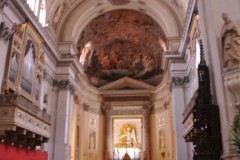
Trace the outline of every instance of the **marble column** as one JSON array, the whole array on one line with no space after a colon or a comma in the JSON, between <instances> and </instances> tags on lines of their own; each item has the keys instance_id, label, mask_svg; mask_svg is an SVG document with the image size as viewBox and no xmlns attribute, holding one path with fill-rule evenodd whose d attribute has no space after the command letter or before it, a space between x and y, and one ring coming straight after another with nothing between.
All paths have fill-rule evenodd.
<instances>
[{"instance_id":1,"label":"marble column","mask_svg":"<svg viewBox=\"0 0 240 160\"><path fill-rule=\"evenodd\" d=\"M172 77L171 90L172 88L172 115L173 121L172 119L173 125L173 129L175 144L175 156L174 156L176 160L187 160L189 159L188 146L183 136L184 130L182 123L183 121L183 115L182 115L184 111L185 105L184 89L183 86L185 82L185 81L184 77Z\"/></svg>"},{"instance_id":2,"label":"marble column","mask_svg":"<svg viewBox=\"0 0 240 160\"><path fill-rule=\"evenodd\" d=\"M111 125L110 120L110 116L111 115L107 114L107 110L104 110L104 123L105 121L104 126L104 136L105 134L104 139L105 141L103 147L104 145L104 160L110 160L110 136L111 138L110 133Z\"/></svg>"},{"instance_id":3,"label":"marble column","mask_svg":"<svg viewBox=\"0 0 240 160\"><path fill-rule=\"evenodd\" d=\"M60 81L55 81L53 85L58 88L57 97L57 109L56 118L55 133L54 156L54 160L68 160L70 159L71 141L71 114L73 106L73 96L72 94L73 90L73 86L69 80L64 80Z\"/></svg>"},{"instance_id":4,"label":"marble column","mask_svg":"<svg viewBox=\"0 0 240 160\"><path fill-rule=\"evenodd\" d=\"M144 139L143 137L144 142L143 149L143 160L149 160L151 159L150 154L151 154L150 151L150 128L151 130L150 125L150 108L144 108L143 121L143 131Z\"/></svg>"}]
</instances>

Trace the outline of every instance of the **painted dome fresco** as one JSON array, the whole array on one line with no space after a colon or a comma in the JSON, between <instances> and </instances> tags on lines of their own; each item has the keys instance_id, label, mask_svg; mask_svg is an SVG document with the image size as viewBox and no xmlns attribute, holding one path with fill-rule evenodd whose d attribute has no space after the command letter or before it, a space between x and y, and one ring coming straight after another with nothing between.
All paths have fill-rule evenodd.
<instances>
[{"instance_id":1,"label":"painted dome fresco","mask_svg":"<svg viewBox=\"0 0 240 160\"><path fill-rule=\"evenodd\" d=\"M154 86L158 85L161 82L162 78L161 60L163 51L166 50L166 38L160 26L150 17L140 12L132 10L113 10L115 11L106 12L92 20L85 28L82 32L78 42L79 53L79 61L82 65L89 81L89 83L96 87L100 87L114 81L124 77L128 77L145 82Z\"/></svg>"}]
</instances>

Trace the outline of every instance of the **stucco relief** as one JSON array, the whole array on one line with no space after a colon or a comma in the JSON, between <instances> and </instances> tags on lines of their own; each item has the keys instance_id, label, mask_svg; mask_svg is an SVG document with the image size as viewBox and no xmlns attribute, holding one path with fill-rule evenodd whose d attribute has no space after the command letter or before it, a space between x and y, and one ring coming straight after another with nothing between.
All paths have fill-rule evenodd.
<instances>
[{"instance_id":1,"label":"stucco relief","mask_svg":"<svg viewBox=\"0 0 240 160\"><path fill-rule=\"evenodd\" d=\"M240 66L240 26L232 21L229 17L227 13L222 13L222 17L224 21L221 32L222 39L222 43L223 61L223 66L228 69L232 69L236 68Z\"/></svg>"},{"instance_id":2,"label":"stucco relief","mask_svg":"<svg viewBox=\"0 0 240 160\"><path fill-rule=\"evenodd\" d=\"M89 150L95 150L95 145L96 133L94 131L90 133L89 136Z\"/></svg>"},{"instance_id":3,"label":"stucco relief","mask_svg":"<svg viewBox=\"0 0 240 160\"><path fill-rule=\"evenodd\" d=\"M53 17L52 22L53 27L56 27L59 21L62 16L63 12L65 11L66 7L65 3L61 3L61 5L60 3L56 10Z\"/></svg>"},{"instance_id":4,"label":"stucco relief","mask_svg":"<svg viewBox=\"0 0 240 160\"><path fill-rule=\"evenodd\" d=\"M91 128L96 128L97 127L97 123L96 119L90 119L89 124Z\"/></svg>"}]
</instances>

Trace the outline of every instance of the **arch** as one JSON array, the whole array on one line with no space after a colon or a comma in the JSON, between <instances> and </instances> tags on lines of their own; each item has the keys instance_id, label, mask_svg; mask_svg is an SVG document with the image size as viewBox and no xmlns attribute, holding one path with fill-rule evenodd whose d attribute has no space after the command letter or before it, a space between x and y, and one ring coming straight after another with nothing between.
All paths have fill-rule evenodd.
<instances>
[{"instance_id":1,"label":"arch","mask_svg":"<svg viewBox=\"0 0 240 160\"><path fill-rule=\"evenodd\" d=\"M71 7L63 17L58 25L60 26L57 30L57 36L60 42L72 42L76 44L79 38L81 33L88 23L95 18L101 14L110 11L120 9L125 9L136 10L144 13L148 15L156 21L162 28L164 32L167 37L179 37L180 33L179 31L182 27L181 20L177 19L177 14L168 7L164 2L160 2L156 3L157 7L154 7L132 2L127 5L121 6L113 6L108 3L94 4L90 1L83 4L79 4L75 7Z\"/></svg>"}]
</instances>

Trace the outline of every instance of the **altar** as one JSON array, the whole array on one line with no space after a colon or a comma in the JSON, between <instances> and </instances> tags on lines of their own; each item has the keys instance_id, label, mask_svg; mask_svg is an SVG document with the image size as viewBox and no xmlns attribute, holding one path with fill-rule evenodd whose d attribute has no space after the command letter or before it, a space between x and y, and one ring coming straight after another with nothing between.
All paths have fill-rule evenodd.
<instances>
[{"instance_id":1,"label":"altar","mask_svg":"<svg viewBox=\"0 0 240 160\"><path fill-rule=\"evenodd\" d=\"M103 102L102 107L104 118L104 159L117 160L151 160L150 149L150 115L152 107L150 103L150 99L152 94L153 87L142 82L137 81L128 77L123 78L100 88L101 94L101 98Z\"/></svg>"},{"instance_id":2,"label":"altar","mask_svg":"<svg viewBox=\"0 0 240 160\"><path fill-rule=\"evenodd\" d=\"M113 136L113 147L114 145L113 154L113 159L116 160L128 159L133 160L139 160L141 159L142 141L142 118L138 117L132 118L127 118L121 117L123 118L114 118L113 121L113 126L112 130Z\"/></svg>"}]
</instances>

